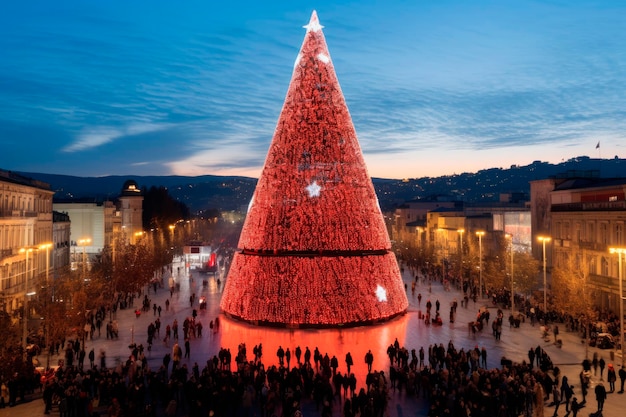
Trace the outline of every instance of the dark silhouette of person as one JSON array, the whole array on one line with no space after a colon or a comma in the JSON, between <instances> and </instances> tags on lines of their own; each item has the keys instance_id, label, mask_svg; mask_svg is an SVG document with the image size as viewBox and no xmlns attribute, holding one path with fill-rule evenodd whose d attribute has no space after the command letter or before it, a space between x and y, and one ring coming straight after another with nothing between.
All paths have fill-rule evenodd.
<instances>
[{"instance_id":1,"label":"dark silhouette of person","mask_svg":"<svg viewBox=\"0 0 626 417\"><path fill-rule=\"evenodd\" d=\"M603 406L606 399L607 395L606 389L602 383L600 382L595 388L596 402L597 400L598 407L597 411L599 412L603 410Z\"/></svg>"}]
</instances>

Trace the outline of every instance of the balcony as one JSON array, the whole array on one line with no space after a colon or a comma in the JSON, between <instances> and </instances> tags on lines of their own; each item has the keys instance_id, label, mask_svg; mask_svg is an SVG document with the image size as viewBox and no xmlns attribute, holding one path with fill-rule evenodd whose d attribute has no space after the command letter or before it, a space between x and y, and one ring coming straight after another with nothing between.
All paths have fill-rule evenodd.
<instances>
[{"instance_id":1,"label":"balcony","mask_svg":"<svg viewBox=\"0 0 626 417\"><path fill-rule=\"evenodd\" d=\"M608 252L608 244L599 242L589 242L579 241L578 244L579 248L582 249L597 251L604 252Z\"/></svg>"},{"instance_id":2,"label":"balcony","mask_svg":"<svg viewBox=\"0 0 626 417\"><path fill-rule=\"evenodd\" d=\"M580 202L576 203L554 204L550 207L552 212L565 212L588 211L622 211L626 209L626 201L596 201L594 202Z\"/></svg>"},{"instance_id":3,"label":"balcony","mask_svg":"<svg viewBox=\"0 0 626 417\"><path fill-rule=\"evenodd\" d=\"M8 257L12 255L13 253L12 249L0 249L0 259L5 259L3 258Z\"/></svg>"},{"instance_id":4,"label":"balcony","mask_svg":"<svg viewBox=\"0 0 626 417\"><path fill-rule=\"evenodd\" d=\"M15 218L28 217L29 218L38 216L37 212L33 211L17 210L0 210L0 218L5 217L11 218Z\"/></svg>"}]
</instances>

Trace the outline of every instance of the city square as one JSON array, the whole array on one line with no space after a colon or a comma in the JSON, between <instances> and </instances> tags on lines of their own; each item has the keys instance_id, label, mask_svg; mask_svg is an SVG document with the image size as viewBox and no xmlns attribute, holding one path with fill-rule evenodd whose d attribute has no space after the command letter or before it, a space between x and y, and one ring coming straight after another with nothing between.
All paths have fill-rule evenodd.
<instances>
[{"instance_id":1,"label":"city square","mask_svg":"<svg viewBox=\"0 0 626 417\"><path fill-rule=\"evenodd\" d=\"M596 169L546 174L536 160L524 175L520 166L512 164L510 178L494 169L487 178L464 174L444 178L444 192L424 192L428 179L422 185L409 178L373 182L316 12L311 13L267 154L253 191L245 191L244 178L217 179L210 193L198 183L140 183L148 177L129 176L110 179L114 191L88 190L91 179L77 179L62 186L44 181L45 175L0 170L0 321L6 337L0 348L0 417L58 414L62 417L128 416L162 417L444 416L474 417L615 416L623 414L625 400L623 256L626 252L626 183L617 154L610 164L619 174L610 176L600 157ZM125 134L106 129L86 134L63 150L68 154L112 142ZM129 127L126 133L139 138L161 127ZM519 171L520 186L500 187ZM199 204L190 209L192 191L200 193ZM576 157L573 162L587 163L590 157ZM80 182L84 195L71 190ZM130 166L141 167L149 162L133 162Z\"/></svg>"},{"instance_id":2,"label":"city square","mask_svg":"<svg viewBox=\"0 0 626 417\"><path fill-rule=\"evenodd\" d=\"M405 315L382 324L344 329L286 329L254 326L224 317L218 309L224 278L221 274L211 275L185 269L183 260L172 264L171 271L180 288L171 298L167 284L170 274L165 275L165 285L147 293L148 285L144 290L152 303L162 307L160 318L162 323L160 337L154 341L151 351L147 351L147 326L158 318L151 308L136 317L135 306L117 312L111 317L119 323L119 339L107 340L104 333L86 341L85 350L105 351L107 367L118 367L130 358L130 344L143 344L148 367L155 371L162 365L164 356L170 352L175 340L164 344L164 327L177 319L180 323L196 309L203 327L202 336L190 340L190 357L180 362L191 369L196 362L201 368L223 348L236 352L239 345L245 342L248 352L248 360L253 360L252 347L263 343L263 362L267 368L278 363L277 350L279 345L294 352L297 346L314 350L317 346L322 354L334 355L340 360L339 372L345 373L345 354L350 351L354 359L353 372L357 378L359 388L363 387L367 372L364 356L370 349L374 356L373 368L388 374L390 363L386 349L397 339L400 345L410 350L422 347L427 351L430 344L442 344L446 347L450 341L459 349L471 350L476 346L487 349L487 368L501 368L502 357L517 362L528 361L528 349L541 346L574 386L576 397L581 398L580 385L578 378L585 357L592 358L595 352L609 363L614 354L613 364L619 364L621 360L619 351L585 347L578 332L567 332L561 322L563 346L557 346L552 335L544 339L539 323L531 325L529 318L517 328L504 325L501 340L495 339L491 330L487 328L474 334L468 331L468 323L474 320L478 311L487 307L494 317L498 309L489 299L470 301L467 308L459 306L454 323L450 323L446 315L441 326L426 325L420 317L429 299L433 304L438 300L446 312L454 301L462 300L463 293L454 287L447 292L439 281L430 282L421 277L413 295L410 288L415 276L405 269L402 280L407 284L410 307ZM427 416L428 405L425 399L390 390L386 416ZM15 416L39 415L45 409L40 390L27 397L27 403L0 410L0 415ZM626 403L626 396L614 393L609 395L605 405L604 416L618 416ZM585 416L595 411L596 404L593 389L601 380L599 375L592 375L587 405L579 412ZM312 399L302 402L303 416L320 416ZM197 301L191 307L188 297L195 293L198 299L206 296L207 308L201 309ZM343 401L338 400L333 405L333 415L341 415ZM221 322L219 331L215 332L208 327L218 316ZM51 357L50 362L54 365L65 358L63 352ZM554 410L546 401L545 416L553 415ZM156 408L158 415L163 415L165 403ZM106 405L96 409L106 416ZM169 309L165 310L166 299L171 299ZM43 353L37 358L42 362L47 361ZM188 415L180 410L176 415L181 416ZM293 355L291 366L297 366ZM86 358L84 368L90 367ZM222 282L221 287L216 283L219 278ZM423 301L417 301L420 293ZM504 310L506 317L511 311Z\"/></svg>"}]
</instances>

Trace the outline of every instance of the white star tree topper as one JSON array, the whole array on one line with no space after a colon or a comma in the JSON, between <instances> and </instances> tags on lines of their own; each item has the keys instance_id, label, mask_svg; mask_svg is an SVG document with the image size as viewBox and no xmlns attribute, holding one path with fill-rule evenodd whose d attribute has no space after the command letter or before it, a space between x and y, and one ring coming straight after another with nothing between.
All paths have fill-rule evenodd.
<instances>
[{"instance_id":1,"label":"white star tree topper","mask_svg":"<svg viewBox=\"0 0 626 417\"><path fill-rule=\"evenodd\" d=\"M307 25L303 26L303 28L307 29L307 33L310 32L316 32L322 30L324 27L319 22L316 11L313 11L310 21Z\"/></svg>"}]
</instances>

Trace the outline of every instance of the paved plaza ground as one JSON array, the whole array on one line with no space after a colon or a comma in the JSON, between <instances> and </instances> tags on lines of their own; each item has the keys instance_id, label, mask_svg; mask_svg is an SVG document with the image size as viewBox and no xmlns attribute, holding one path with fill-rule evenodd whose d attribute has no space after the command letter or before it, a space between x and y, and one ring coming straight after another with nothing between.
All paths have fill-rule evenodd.
<instances>
[{"instance_id":1,"label":"paved plaza ground","mask_svg":"<svg viewBox=\"0 0 626 417\"><path fill-rule=\"evenodd\" d=\"M527 353L530 347L541 346L575 386L575 395L581 398L578 374L586 354L590 359L595 351L609 363L619 366L622 357L617 354L612 361L610 351L585 347L576 333L568 332L561 325L562 348L557 347L553 342L542 337L539 324L533 327L528 320L518 328L510 328L505 320L501 340L495 340L489 327L474 335L468 331L468 323L474 320L479 309L487 307L495 318L497 308L486 301L470 302L467 308L460 306L461 293L454 289L447 291L438 283L429 284L419 283L413 295L411 290L412 274L404 270L403 278L407 284L407 294L410 305L407 314L387 323L373 326L331 330L312 330L261 328L234 321L220 315L219 303L224 277L209 275L186 271L182 262L172 264L171 273L181 289L173 294L169 311L165 310L165 301L170 295L167 288L161 288L148 294L152 304L162 305L161 320L161 337L147 354L149 368L158 369L165 354L171 351L172 342L167 346L162 342L165 326L177 318L180 328L185 317L191 316L193 307L198 310L198 319L203 325L203 337L191 340L191 357L182 361L190 367L197 361L201 370L207 360L218 354L220 347L230 348L236 354L239 343L246 343L249 360L254 345L263 344L263 363L267 366L278 363L276 352L279 346L292 351L299 345L303 350L308 346L313 351L317 346L322 354L335 355L339 360L339 372L345 372L344 354L351 352L355 362L353 369L360 388L364 383L367 369L363 359L369 349L374 355L374 369L388 371L389 360L386 354L387 347L396 339L409 350L441 343L445 346L452 340L456 348L486 347L488 353L488 368L499 367L503 356L515 362L528 361ZM133 342L147 346L147 326L156 319L152 309L136 318L133 307L117 312L113 317L119 324L119 340L106 340L104 329L102 335L86 342L87 353L93 346L97 356L101 349L106 352L108 368L128 359L130 352L129 345ZM388 413L389 417L425 416L428 411L424 400L406 396L392 391ZM24 404L0 410L0 417L34 416L43 414L44 405L39 392ZM426 326L419 316L429 298L433 304L439 299L444 326ZM609 417L626 415L626 396L614 393L608 395L603 416ZM579 416L587 416L597 409L592 389L600 380L599 376L592 376L587 406L580 411ZM456 299L459 303L455 322L450 324L448 314L451 303ZM313 404L303 404L304 417L319 416ZM209 322L219 316L221 323L219 333L210 332ZM206 297L207 308L200 311L197 301L200 296ZM190 307L189 296L196 293L196 303ZM333 416L341 416L340 406L334 406ZM546 406L545 415L550 417L555 409ZM60 357L52 356L50 364L56 364ZM38 358L45 364L46 357L42 355ZM164 281L166 287L169 277L166 273ZM559 415L566 414L563 406ZM135 307L140 307L140 301L136 301ZM418 302L420 292L423 300ZM205 278L208 285L202 285ZM504 311L505 319L509 312Z\"/></svg>"}]
</instances>

